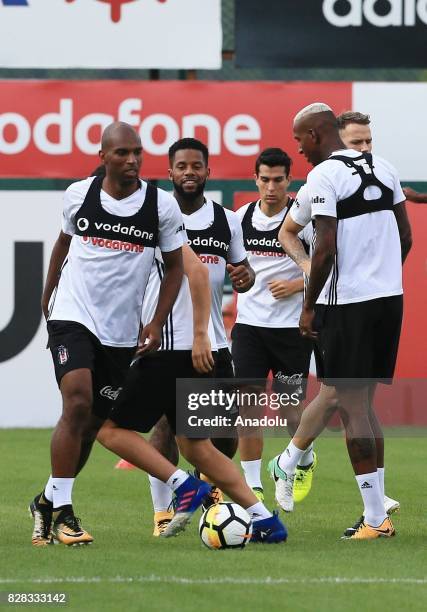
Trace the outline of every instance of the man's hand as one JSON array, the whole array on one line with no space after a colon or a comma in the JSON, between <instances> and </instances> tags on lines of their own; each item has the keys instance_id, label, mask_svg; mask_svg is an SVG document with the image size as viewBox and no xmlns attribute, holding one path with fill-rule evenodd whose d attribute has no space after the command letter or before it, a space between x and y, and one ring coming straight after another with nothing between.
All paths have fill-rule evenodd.
<instances>
[{"instance_id":1,"label":"man's hand","mask_svg":"<svg viewBox=\"0 0 427 612\"><path fill-rule=\"evenodd\" d=\"M303 290L303 282L301 279L289 280L291 281L283 280L274 280L269 282L268 286L271 293L275 299L281 299L286 298L294 294Z\"/></svg>"},{"instance_id":2,"label":"man's hand","mask_svg":"<svg viewBox=\"0 0 427 612\"><path fill-rule=\"evenodd\" d=\"M302 312L300 317L299 326L300 332L302 336L313 339L317 339L318 333L313 330L313 322L315 315L314 309L310 309L304 306L303 307Z\"/></svg>"},{"instance_id":3,"label":"man's hand","mask_svg":"<svg viewBox=\"0 0 427 612\"><path fill-rule=\"evenodd\" d=\"M251 275L251 270L248 266L242 265L234 266L230 264L227 264L226 268L230 278L234 290L238 292L244 292L248 290L253 284L254 278L252 273Z\"/></svg>"},{"instance_id":4,"label":"man's hand","mask_svg":"<svg viewBox=\"0 0 427 612\"><path fill-rule=\"evenodd\" d=\"M209 373L214 368L214 360L212 355L210 339L207 333L200 333L194 335L192 350L192 360L194 369L199 373L204 374Z\"/></svg>"},{"instance_id":5,"label":"man's hand","mask_svg":"<svg viewBox=\"0 0 427 612\"><path fill-rule=\"evenodd\" d=\"M406 199L412 202L419 203L427 203L427 194L420 193L409 187L405 187L404 189L403 187L403 192L405 195Z\"/></svg>"},{"instance_id":6,"label":"man's hand","mask_svg":"<svg viewBox=\"0 0 427 612\"><path fill-rule=\"evenodd\" d=\"M152 322L145 326L143 328L140 334L138 342L138 347L136 351L136 355L140 356L147 353L157 351L161 344L161 334L162 328L156 322L152 321Z\"/></svg>"}]
</instances>

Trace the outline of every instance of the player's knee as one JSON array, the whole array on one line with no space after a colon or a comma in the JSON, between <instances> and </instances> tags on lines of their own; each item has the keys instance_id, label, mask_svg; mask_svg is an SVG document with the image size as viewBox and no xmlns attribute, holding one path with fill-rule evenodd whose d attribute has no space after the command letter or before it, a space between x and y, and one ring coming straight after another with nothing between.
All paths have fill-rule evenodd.
<instances>
[{"instance_id":1,"label":"player's knee","mask_svg":"<svg viewBox=\"0 0 427 612\"><path fill-rule=\"evenodd\" d=\"M97 432L96 438L98 442L108 449L110 447L113 437L114 439L115 431L118 426L111 420L107 420Z\"/></svg>"},{"instance_id":2,"label":"player's knee","mask_svg":"<svg viewBox=\"0 0 427 612\"><path fill-rule=\"evenodd\" d=\"M212 443L208 440L187 440L184 444L180 445L180 449L182 454L187 461L198 468L199 463L203 465L205 460L209 457L210 451L212 451Z\"/></svg>"},{"instance_id":3,"label":"player's knee","mask_svg":"<svg viewBox=\"0 0 427 612\"><path fill-rule=\"evenodd\" d=\"M84 392L77 391L67 395L64 399L63 412L62 419L66 421L72 427L81 431L85 431L90 426L91 420L92 403L91 398L88 394Z\"/></svg>"}]
</instances>

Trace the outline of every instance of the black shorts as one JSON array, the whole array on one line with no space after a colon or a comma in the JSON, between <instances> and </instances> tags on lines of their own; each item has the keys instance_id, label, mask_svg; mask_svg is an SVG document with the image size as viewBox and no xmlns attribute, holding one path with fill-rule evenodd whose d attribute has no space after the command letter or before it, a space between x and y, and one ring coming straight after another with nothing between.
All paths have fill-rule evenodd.
<instances>
[{"instance_id":1,"label":"black shorts","mask_svg":"<svg viewBox=\"0 0 427 612\"><path fill-rule=\"evenodd\" d=\"M390 383L394 374L400 336L403 312L403 295L376 299L363 302L340 305L325 306L323 318L319 326L319 345L323 359L325 384L337 386L341 384L348 386L378 382Z\"/></svg>"},{"instance_id":2,"label":"black shorts","mask_svg":"<svg viewBox=\"0 0 427 612\"><path fill-rule=\"evenodd\" d=\"M236 379L266 379L271 370L274 380L274 387L283 390L283 385L289 377L294 377L294 382L302 387L301 399L305 398L306 383L309 371L312 343L301 336L298 328L267 328L235 323L232 332L232 353L235 370ZM289 385L294 384L291 378Z\"/></svg>"},{"instance_id":3,"label":"black shorts","mask_svg":"<svg viewBox=\"0 0 427 612\"><path fill-rule=\"evenodd\" d=\"M214 374L215 378L222 379L234 378L234 368L232 358L230 351L227 347L218 349L216 354L215 363L215 369Z\"/></svg>"},{"instance_id":4,"label":"black shorts","mask_svg":"<svg viewBox=\"0 0 427 612\"><path fill-rule=\"evenodd\" d=\"M76 369L89 369L92 373L93 405L92 410L95 415L103 419L107 418L121 389L135 351L137 347L111 347L102 345L98 338L94 335L83 325L72 321L65 321L53 320L46 323L49 337L48 343L53 359L56 379L59 387L64 375Z\"/></svg>"},{"instance_id":5,"label":"black shorts","mask_svg":"<svg viewBox=\"0 0 427 612\"><path fill-rule=\"evenodd\" d=\"M176 394L176 379L212 378L213 374L199 374L193 367L191 350L178 350L176 351L160 351L145 355L133 363L129 371L123 388L115 404L110 417L115 423L121 427L145 433L150 431L162 416L165 415L173 432L176 433L176 413L177 409Z\"/></svg>"},{"instance_id":6,"label":"black shorts","mask_svg":"<svg viewBox=\"0 0 427 612\"><path fill-rule=\"evenodd\" d=\"M316 367L316 372L318 380L323 380L324 376L324 364L321 347L320 346L319 340L313 340L313 353L315 361ZM326 306L322 304L315 304L315 316L313 326L314 331L320 332L321 327L322 328L324 320Z\"/></svg>"}]
</instances>

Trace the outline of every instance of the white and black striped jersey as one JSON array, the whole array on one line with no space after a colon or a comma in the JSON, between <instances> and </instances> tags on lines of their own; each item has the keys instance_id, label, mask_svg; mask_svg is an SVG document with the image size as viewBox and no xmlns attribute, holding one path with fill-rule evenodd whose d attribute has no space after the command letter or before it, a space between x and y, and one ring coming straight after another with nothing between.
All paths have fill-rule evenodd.
<instances>
[{"instance_id":1,"label":"white and black striped jersey","mask_svg":"<svg viewBox=\"0 0 427 612\"><path fill-rule=\"evenodd\" d=\"M166 192L140 181L140 188L127 198L116 200L102 190L102 178L93 177L72 184L65 192L62 231L72 237L69 252L63 266L57 289L51 297L49 319L74 321L83 324L105 345L116 347L131 347L137 344L143 299L157 244L162 251L172 251L182 246L185 238L182 216L176 200Z\"/></svg>"},{"instance_id":2,"label":"white and black striped jersey","mask_svg":"<svg viewBox=\"0 0 427 612\"><path fill-rule=\"evenodd\" d=\"M188 278L184 275L181 287L171 312L162 331L162 340L160 350L191 350L193 343L193 309ZM149 323L153 317L157 306L160 287L161 282L164 275L164 263L159 249L156 249L155 258L151 269L143 304L141 321L142 325ZM208 331L212 349L214 352L217 348L212 317L210 317Z\"/></svg>"},{"instance_id":3,"label":"white and black striped jersey","mask_svg":"<svg viewBox=\"0 0 427 612\"><path fill-rule=\"evenodd\" d=\"M248 260L256 275L255 283L251 289L245 293L238 294L237 303L237 315L236 322L254 326L272 328L293 328L298 326L302 305L302 291L282 299L276 299L272 296L268 283L274 280L294 280L302 277L302 271L283 250L278 239L279 230L290 208L286 206L276 215L269 217L262 212L259 201L246 204L236 211L242 223L244 241Z\"/></svg>"},{"instance_id":4,"label":"white and black striped jersey","mask_svg":"<svg viewBox=\"0 0 427 612\"><path fill-rule=\"evenodd\" d=\"M337 239L335 263L322 292L321 302L328 304L342 304L365 301L402 294L401 244L393 207L405 200L396 171L388 162L378 157L346 149L332 153L328 159L314 168L307 177L306 189L311 209L310 216L331 216L337 218ZM308 215L300 204L291 217L302 226Z\"/></svg>"},{"instance_id":5,"label":"white and black striped jersey","mask_svg":"<svg viewBox=\"0 0 427 612\"><path fill-rule=\"evenodd\" d=\"M311 206L307 191L306 185L303 185L299 190L296 196L294 204L289 213L291 218L297 223L303 227L303 229L298 235L299 237L309 249L309 253L311 258L314 249L316 236L313 222L311 219ZM304 272L304 297L305 297L309 281L309 277ZM323 294L321 294L316 303L324 303L323 298Z\"/></svg>"},{"instance_id":6,"label":"white and black striped jersey","mask_svg":"<svg viewBox=\"0 0 427 612\"><path fill-rule=\"evenodd\" d=\"M228 348L228 343L222 315L222 306L225 272L227 263L237 264L246 259L246 254L240 221L236 213L207 199L201 208L189 215L183 214L184 222L187 233L188 243L202 261L208 266L212 300L211 314L215 331L217 348Z\"/></svg>"}]
</instances>

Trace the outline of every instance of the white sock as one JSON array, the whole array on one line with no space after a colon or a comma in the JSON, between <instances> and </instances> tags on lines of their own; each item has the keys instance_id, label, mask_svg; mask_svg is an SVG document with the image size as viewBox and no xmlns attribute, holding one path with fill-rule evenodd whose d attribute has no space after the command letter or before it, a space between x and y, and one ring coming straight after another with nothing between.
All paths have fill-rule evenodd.
<instances>
[{"instance_id":1,"label":"white sock","mask_svg":"<svg viewBox=\"0 0 427 612\"><path fill-rule=\"evenodd\" d=\"M53 505L54 509L58 508L65 505L72 505L72 491L75 479L76 478L58 478L52 477L53 499Z\"/></svg>"},{"instance_id":2,"label":"white sock","mask_svg":"<svg viewBox=\"0 0 427 612\"><path fill-rule=\"evenodd\" d=\"M285 450L280 456L278 462L281 469L287 473L294 473L299 462L302 457L306 451L306 449L300 449L294 445L295 444L291 441Z\"/></svg>"},{"instance_id":3,"label":"white sock","mask_svg":"<svg viewBox=\"0 0 427 612\"><path fill-rule=\"evenodd\" d=\"M181 469L177 469L170 477L166 482L166 485L174 491L186 481L189 477L189 476L185 471Z\"/></svg>"},{"instance_id":4,"label":"white sock","mask_svg":"<svg viewBox=\"0 0 427 612\"><path fill-rule=\"evenodd\" d=\"M245 509L251 517L252 523L272 516L272 514L265 506L262 502L258 502L253 505Z\"/></svg>"},{"instance_id":5,"label":"white sock","mask_svg":"<svg viewBox=\"0 0 427 612\"><path fill-rule=\"evenodd\" d=\"M262 488L261 475L261 471L262 459L246 461L240 461L241 465L244 472L245 479L249 487L252 488L256 487L258 488Z\"/></svg>"},{"instance_id":6,"label":"white sock","mask_svg":"<svg viewBox=\"0 0 427 612\"><path fill-rule=\"evenodd\" d=\"M385 495L385 491L384 478L385 474L384 473L385 469L384 467L382 468L377 468L378 477L379 479L380 489L383 499Z\"/></svg>"},{"instance_id":7,"label":"white sock","mask_svg":"<svg viewBox=\"0 0 427 612\"><path fill-rule=\"evenodd\" d=\"M312 464L314 460L313 449L313 444L309 444L311 445L306 449L304 453L301 457L298 462L298 465L302 467L310 466Z\"/></svg>"},{"instance_id":8,"label":"white sock","mask_svg":"<svg viewBox=\"0 0 427 612\"><path fill-rule=\"evenodd\" d=\"M172 493L171 489L167 484L156 478L150 475L149 476L150 488L154 511L157 512L163 511L167 511L172 501Z\"/></svg>"},{"instance_id":9,"label":"white sock","mask_svg":"<svg viewBox=\"0 0 427 612\"><path fill-rule=\"evenodd\" d=\"M53 502L53 482L52 475L50 475L50 476L43 492L44 496L48 501Z\"/></svg>"},{"instance_id":10,"label":"white sock","mask_svg":"<svg viewBox=\"0 0 427 612\"><path fill-rule=\"evenodd\" d=\"M364 511L365 521L371 526L376 527L380 525L387 516L384 509L384 498L381 492L379 480L377 471L372 473L355 475L364 504Z\"/></svg>"}]
</instances>

